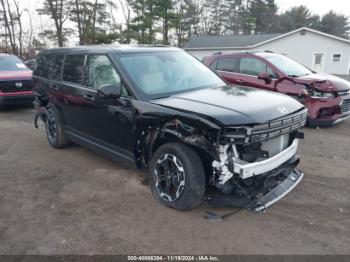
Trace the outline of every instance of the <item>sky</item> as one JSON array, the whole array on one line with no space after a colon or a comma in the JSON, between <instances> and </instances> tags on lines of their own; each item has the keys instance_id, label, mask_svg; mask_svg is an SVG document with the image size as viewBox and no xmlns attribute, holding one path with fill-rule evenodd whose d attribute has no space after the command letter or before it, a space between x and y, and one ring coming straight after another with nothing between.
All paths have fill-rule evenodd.
<instances>
[{"instance_id":1,"label":"sky","mask_svg":"<svg viewBox=\"0 0 350 262\"><path fill-rule=\"evenodd\" d=\"M312 11L312 13L322 16L323 15L331 10L334 10L335 12L344 14L350 17L350 1L348 0L334 0L328 1L330 0L275 0L277 4L280 8L279 12L283 12L294 6L305 5Z\"/></svg>"}]
</instances>

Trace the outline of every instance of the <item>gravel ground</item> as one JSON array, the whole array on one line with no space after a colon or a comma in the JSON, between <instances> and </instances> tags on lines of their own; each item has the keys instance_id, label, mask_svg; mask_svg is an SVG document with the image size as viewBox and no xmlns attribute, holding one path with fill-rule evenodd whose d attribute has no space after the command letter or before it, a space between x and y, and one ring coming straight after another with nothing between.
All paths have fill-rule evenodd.
<instances>
[{"instance_id":1,"label":"gravel ground","mask_svg":"<svg viewBox=\"0 0 350 262\"><path fill-rule=\"evenodd\" d=\"M350 173L349 169L350 149L350 120L331 128L323 129L305 129L306 140L301 143L300 152L303 157L300 169L305 172L305 178L293 192L280 202L267 210L266 214L256 214L242 210L220 222L207 220L202 217L208 209L221 214L233 209L213 209L205 204L195 210L188 212L180 212L164 207L156 202L147 186L143 182L143 173L132 170L103 158L78 146L74 146L64 150L54 150L49 147L43 130L36 130L33 125L34 110L30 109L0 111L0 254L204 254L350 254Z\"/></svg>"}]
</instances>

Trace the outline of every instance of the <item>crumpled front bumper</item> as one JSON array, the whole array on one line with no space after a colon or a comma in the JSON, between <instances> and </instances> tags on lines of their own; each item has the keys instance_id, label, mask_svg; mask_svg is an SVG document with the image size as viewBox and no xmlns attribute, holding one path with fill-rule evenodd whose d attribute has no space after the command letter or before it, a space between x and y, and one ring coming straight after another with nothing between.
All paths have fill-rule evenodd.
<instances>
[{"instance_id":1,"label":"crumpled front bumper","mask_svg":"<svg viewBox=\"0 0 350 262\"><path fill-rule=\"evenodd\" d=\"M283 198L295 188L302 180L305 174L301 172L296 169L293 169L286 177L284 181L283 181L270 191L257 200L256 199L255 204L252 208L254 211L259 212L263 211L270 206L274 204Z\"/></svg>"},{"instance_id":2,"label":"crumpled front bumper","mask_svg":"<svg viewBox=\"0 0 350 262\"><path fill-rule=\"evenodd\" d=\"M240 175L240 178L245 179L268 172L280 166L286 162L293 157L297 153L298 145L298 139L294 139L293 143L286 149L278 154L266 160L252 163L244 164L234 163L234 172Z\"/></svg>"}]
</instances>

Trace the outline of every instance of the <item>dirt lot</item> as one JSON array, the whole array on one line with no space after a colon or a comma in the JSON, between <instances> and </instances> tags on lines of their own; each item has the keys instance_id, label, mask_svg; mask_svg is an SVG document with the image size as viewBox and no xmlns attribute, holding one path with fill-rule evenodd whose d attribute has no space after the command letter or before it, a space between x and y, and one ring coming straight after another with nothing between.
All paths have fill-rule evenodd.
<instances>
[{"instance_id":1,"label":"dirt lot","mask_svg":"<svg viewBox=\"0 0 350 262\"><path fill-rule=\"evenodd\" d=\"M165 254L346 254L350 254L350 170L349 166L350 152L350 120L333 128L325 129L305 129L307 139L301 144L302 163L300 167L306 174L302 183L285 199L269 209L266 214L256 214L243 210L221 222L204 220L203 216L207 210L224 213L231 209L214 210L205 204L196 210L184 213L169 209L158 204L142 181L143 174L107 160L78 146L74 146L64 150L54 150L49 147L43 130L36 130L33 125L33 109L27 109L0 111L0 254L7 254Z\"/></svg>"}]
</instances>

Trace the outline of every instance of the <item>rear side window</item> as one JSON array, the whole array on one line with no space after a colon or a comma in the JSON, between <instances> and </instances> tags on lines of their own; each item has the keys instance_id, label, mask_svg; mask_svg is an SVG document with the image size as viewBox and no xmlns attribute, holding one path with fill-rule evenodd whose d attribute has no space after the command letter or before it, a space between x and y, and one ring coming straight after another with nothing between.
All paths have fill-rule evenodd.
<instances>
[{"instance_id":1,"label":"rear side window","mask_svg":"<svg viewBox=\"0 0 350 262\"><path fill-rule=\"evenodd\" d=\"M239 58L219 58L217 62L217 70L229 72L239 72Z\"/></svg>"},{"instance_id":2,"label":"rear side window","mask_svg":"<svg viewBox=\"0 0 350 262\"><path fill-rule=\"evenodd\" d=\"M85 55L66 55L64 66L63 81L65 81L82 85L84 84L83 77Z\"/></svg>"},{"instance_id":3,"label":"rear side window","mask_svg":"<svg viewBox=\"0 0 350 262\"><path fill-rule=\"evenodd\" d=\"M39 76L45 78L47 77L48 73L48 66L47 55L39 55L37 59L37 64L36 68L34 72L34 75Z\"/></svg>"},{"instance_id":4,"label":"rear side window","mask_svg":"<svg viewBox=\"0 0 350 262\"><path fill-rule=\"evenodd\" d=\"M52 80L60 80L62 68L63 64L64 56L63 54L59 54L52 56L52 57L49 61L49 71L48 78Z\"/></svg>"},{"instance_id":5,"label":"rear side window","mask_svg":"<svg viewBox=\"0 0 350 262\"><path fill-rule=\"evenodd\" d=\"M44 55L39 55L37 59L36 70L35 68L34 75L38 76L52 80L59 80L61 75L62 66L63 66L64 55L62 54L48 54Z\"/></svg>"}]
</instances>

